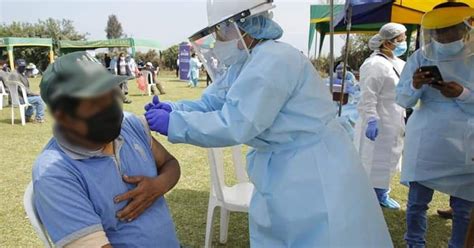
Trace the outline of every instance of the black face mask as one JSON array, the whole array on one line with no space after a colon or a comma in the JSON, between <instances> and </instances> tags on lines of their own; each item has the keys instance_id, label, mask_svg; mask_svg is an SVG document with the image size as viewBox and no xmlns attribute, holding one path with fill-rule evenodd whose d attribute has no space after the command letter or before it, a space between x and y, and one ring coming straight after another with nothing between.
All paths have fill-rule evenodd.
<instances>
[{"instance_id":1,"label":"black face mask","mask_svg":"<svg viewBox=\"0 0 474 248\"><path fill-rule=\"evenodd\" d=\"M17 69L19 73L24 73L26 71L26 67L22 66L19 66L21 67L17 67L19 68Z\"/></svg>"},{"instance_id":2,"label":"black face mask","mask_svg":"<svg viewBox=\"0 0 474 248\"><path fill-rule=\"evenodd\" d=\"M100 144L104 144L109 143L113 141L120 135L123 118L123 111L119 102L114 100L112 104L105 109L91 117L82 119L87 124L88 132L85 138L90 141Z\"/></svg>"}]
</instances>

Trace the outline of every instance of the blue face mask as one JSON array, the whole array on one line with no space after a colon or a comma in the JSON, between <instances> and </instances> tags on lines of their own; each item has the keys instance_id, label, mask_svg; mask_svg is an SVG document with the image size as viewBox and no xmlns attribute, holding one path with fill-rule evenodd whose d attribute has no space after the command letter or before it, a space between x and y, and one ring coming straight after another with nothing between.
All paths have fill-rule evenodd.
<instances>
[{"instance_id":1,"label":"blue face mask","mask_svg":"<svg viewBox=\"0 0 474 248\"><path fill-rule=\"evenodd\" d=\"M396 43L392 43L397 46L395 48L393 51L394 56L399 57L406 53L408 46L407 48L407 43L405 40L404 42Z\"/></svg>"},{"instance_id":2,"label":"blue face mask","mask_svg":"<svg viewBox=\"0 0 474 248\"><path fill-rule=\"evenodd\" d=\"M465 45L463 39L449 43L441 43L434 40L433 41L433 47L436 53L437 52L439 55L444 56L452 56L457 54L462 51Z\"/></svg>"}]
</instances>

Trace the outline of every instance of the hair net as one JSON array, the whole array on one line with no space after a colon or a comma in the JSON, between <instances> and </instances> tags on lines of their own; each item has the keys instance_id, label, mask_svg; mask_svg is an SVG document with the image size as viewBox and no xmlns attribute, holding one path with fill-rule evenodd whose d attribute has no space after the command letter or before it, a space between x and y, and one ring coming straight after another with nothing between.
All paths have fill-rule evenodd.
<instances>
[{"instance_id":1,"label":"hair net","mask_svg":"<svg viewBox=\"0 0 474 248\"><path fill-rule=\"evenodd\" d=\"M240 28L252 37L256 39L264 39L275 40L281 38L283 34L283 31L279 24L273 21L269 16L265 15L258 15L247 18L244 22L239 22L238 25Z\"/></svg>"},{"instance_id":2,"label":"hair net","mask_svg":"<svg viewBox=\"0 0 474 248\"><path fill-rule=\"evenodd\" d=\"M379 31L379 33L372 37L369 41L369 48L374 51L378 50L382 46L383 42L387 40L391 40L399 36L407 31L406 27L404 25L396 23L388 23L381 27Z\"/></svg>"},{"instance_id":3,"label":"hair net","mask_svg":"<svg viewBox=\"0 0 474 248\"><path fill-rule=\"evenodd\" d=\"M401 24L395 23L390 23L383 25L379 32L380 37L385 40L389 40L393 39L406 32L407 30L405 26Z\"/></svg>"},{"instance_id":4,"label":"hair net","mask_svg":"<svg viewBox=\"0 0 474 248\"><path fill-rule=\"evenodd\" d=\"M369 46L370 50L374 51L379 50L384 41L384 40L379 34L375 34L369 41Z\"/></svg>"}]
</instances>

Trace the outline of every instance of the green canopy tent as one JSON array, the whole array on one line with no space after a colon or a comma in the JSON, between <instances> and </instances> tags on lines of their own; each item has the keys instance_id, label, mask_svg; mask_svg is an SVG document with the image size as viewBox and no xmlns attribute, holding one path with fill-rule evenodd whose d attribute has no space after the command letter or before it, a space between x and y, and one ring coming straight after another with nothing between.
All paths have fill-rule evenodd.
<instances>
[{"instance_id":1,"label":"green canopy tent","mask_svg":"<svg viewBox=\"0 0 474 248\"><path fill-rule=\"evenodd\" d=\"M53 43L52 39L48 38L31 38L9 37L0 37L0 49L3 48L7 50L9 62L10 62L10 68L13 69L14 65L15 57L14 59L13 51L15 47L44 47L49 48L49 59L50 63L54 62L54 58Z\"/></svg>"},{"instance_id":2,"label":"green canopy tent","mask_svg":"<svg viewBox=\"0 0 474 248\"><path fill-rule=\"evenodd\" d=\"M320 55L325 37L330 31L330 5L311 5L311 16L308 46L308 53L309 53L314 41L315 43L315 54L318 50ZM404 24L407 28L407 35L408 39L407 41L410 46L412 34L418 27L417 23L423 12L415 10L402 9L402 12L409 17L408 21L396 20L400 23ZM370 23L364 24L352 25L351 33L364 33L375 34L386 23ZM334 5L334 15L337 16L341 15L344 10L345 5ZM335 34L345 34L347 31L345 25L339 25L335 27ZM315 37L316 33L320 33L319 42L319 48Z\"/></svg>"},{"instance_id":3,"label":"green canopy tent","mask_svg":"<svg viewBox=\"0 0 474 248\"><path fill-rule=\"evenodd\" d=\"M75 41L63 40L58 42L58 46L61 54L65 54L77 51L92 50L102 48L132 48L132 55L134 56L137 48L146 48L160 50L161 46L157 41L136 39L132 38L125 38L123 39L110 39L106 40L86 41Z\"/></svg>"}]
</instances>

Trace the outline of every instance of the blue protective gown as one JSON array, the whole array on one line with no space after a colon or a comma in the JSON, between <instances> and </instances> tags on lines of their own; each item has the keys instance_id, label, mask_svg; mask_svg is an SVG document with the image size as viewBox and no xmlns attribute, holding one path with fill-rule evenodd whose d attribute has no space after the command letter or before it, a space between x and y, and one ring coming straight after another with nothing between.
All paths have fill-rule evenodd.
<instances>
[{"instance_id":1,"label":"blue protective gown","mask_svg":"<svg viewBox=\"0 0 474 248\"><path fill-rule=\"evenodd\" d=\"M416 51L410 58L401 76L401 80L397 87L397 103L406 108L415 106L420 99L420 104L411 116L407 125L403 164L402 169L402 183L418 182L428 187L465 200L474 201L474 69L474 55L464 60L445 62L435 62L426 60L420 51ZM437 65L445 82L454 81L469 89L471 93L467 99L463 100L446 98L438 90L425 85L419 90L413 90L412 85L412 77L416 70L422 66Z\"/></svg>"},{"instance_id":2,"label":"blue protective gown","mask_svg":"<svg viewBox=\"0 0 474 248\"><path fill-rule=\"evenodd\" d=\"M248 154L248 173L255 188L249 212L251 247L393 247L382 213L357 154L344 130L335 120L335 108L328 90L308 59L297 50L288 45L274 41L266 41L253 49L250 59L243 65L232 65L223 79L216 82L206 90L200 101L185 101L172 104L173 111L170 116L169 131L169 140L174 143L186 143L204 147L226 147L244 143L254 148Z\"/></svg>"}]
</instances>

